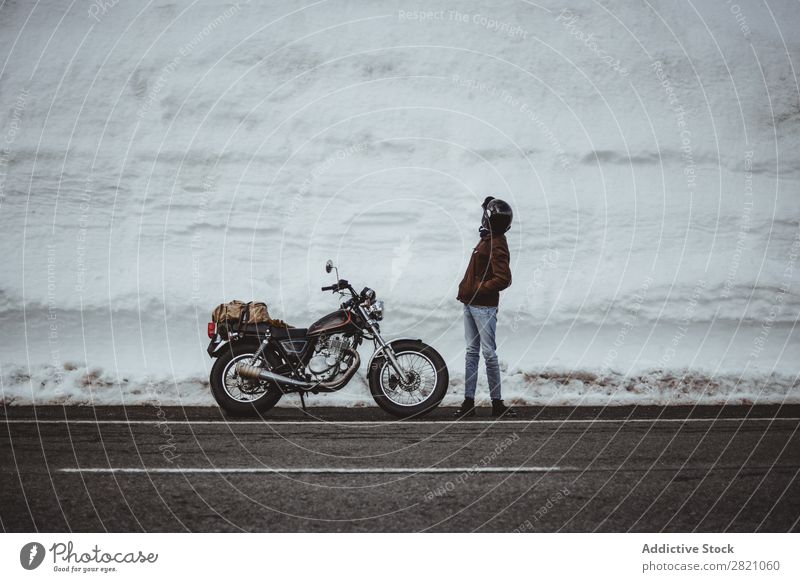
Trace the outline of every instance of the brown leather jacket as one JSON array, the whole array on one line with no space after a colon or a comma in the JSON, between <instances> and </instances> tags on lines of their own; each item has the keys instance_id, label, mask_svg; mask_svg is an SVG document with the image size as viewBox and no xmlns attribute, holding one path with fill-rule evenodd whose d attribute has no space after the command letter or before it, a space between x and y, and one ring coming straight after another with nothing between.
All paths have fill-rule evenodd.
<instances>
[{"instance_id":1,"label":"brown leather jacket","mask_svg":"<svg viewBox=\"0 0 800 582\"><path fill-rule=\"evenodd\" d=\"M499 303L499 292L510 286L512 281L510 266L510 256L507 242L504 234L490 234L481 238L478 244L474 249L465 273L464 277L459 286L457 299L463 303L478 306L488 306L497 307Z\"/></svg>"}]
</instances>

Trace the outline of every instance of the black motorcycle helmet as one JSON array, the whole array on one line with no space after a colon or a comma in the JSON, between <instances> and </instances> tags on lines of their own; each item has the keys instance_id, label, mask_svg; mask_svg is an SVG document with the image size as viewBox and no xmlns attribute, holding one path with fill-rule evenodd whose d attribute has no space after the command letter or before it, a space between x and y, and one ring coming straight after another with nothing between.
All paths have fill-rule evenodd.
<instances>
[{"instance_id":1,"label":"black motorcycle helmet","mask_svg":"<svg viewBox=\"0 0 800 582\"><path fill-rule=\"evenodd\" d=\"M487 230L494 234L501 234L506 232L510 229L513 218L513 212L509 204L500 199L489 196L484 200L482 206L484 210L481 224L483 229Z\"/></svg>"}]
</instances>

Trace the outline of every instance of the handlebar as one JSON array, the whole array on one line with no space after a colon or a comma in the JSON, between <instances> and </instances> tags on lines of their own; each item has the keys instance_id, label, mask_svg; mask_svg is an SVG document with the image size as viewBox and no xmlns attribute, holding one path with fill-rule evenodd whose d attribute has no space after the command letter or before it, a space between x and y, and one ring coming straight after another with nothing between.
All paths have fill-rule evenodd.
<instances>
[{"instance_id":1,"label":"handlebar","mask_svg":"<svg viewBox=\"0 0 800 582\"><path fill-rule=\"evenodd\" d=\"M352 292L352 290L348 281L341 278L338 282L332 285L323 287L322 286L321 291L339 291L343 289L346 290L350 289Z\"/></svg>"}]
</instances>

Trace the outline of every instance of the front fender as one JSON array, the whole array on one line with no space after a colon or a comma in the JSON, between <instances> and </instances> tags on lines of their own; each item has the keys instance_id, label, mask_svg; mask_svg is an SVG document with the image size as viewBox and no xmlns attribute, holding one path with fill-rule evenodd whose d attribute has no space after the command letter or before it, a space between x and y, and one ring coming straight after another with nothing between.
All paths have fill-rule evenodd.
<instances>
[{"instance_id":1,"label":"front fender","mask_svg":"<svg viewBox=\"0 0 800 582\"><path fill-rule=\"evenodd\" d=\"M382 353L385 349L385 347L401 341L414 342L422 344L422 340L417 338L397 338L390 341L384 346L378 348L373 354L370 359L368 363L367 370L371 370L374 360L384 357Z\"/></svg>"}]
</instances>

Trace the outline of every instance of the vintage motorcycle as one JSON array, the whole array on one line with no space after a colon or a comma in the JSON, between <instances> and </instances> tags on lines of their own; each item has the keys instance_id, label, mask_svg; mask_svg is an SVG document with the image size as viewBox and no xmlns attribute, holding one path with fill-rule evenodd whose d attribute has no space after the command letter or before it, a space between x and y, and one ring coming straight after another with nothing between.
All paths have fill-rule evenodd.
<instances>
[{"instance_id":1,"label":"vintage motorcycle","mask_svg":"<svg viewBox=\"0 0 800 582\"><path fill-rule=\"evenodd\" d=\"M449 382L448 368L438 352L418 339L397 339L387 342L381 337L379 323L383 319L384 302L376 299L376 291L366 286L359 294L347 280L339 278L338 271L330 260L326 264L326 272L336 271L336 283L321 289L339 294L343 300L339 309L323 317L306 328L277 327L269 323L244 324L232 327L208 323L208 335L211 341L207 351L215 361L210 374L211 391L218 404L229 413L241 415L262 413L274 407L283 394L297 392L304 410L306 393L332 392L343 388L353 377L359 368L361 360L357 349L365 339L372 341L375 349L368 364L367 379L373 399L386 412L399 417L421 416L435 408L445 396Z\"/></svg>"}]
</instances>

